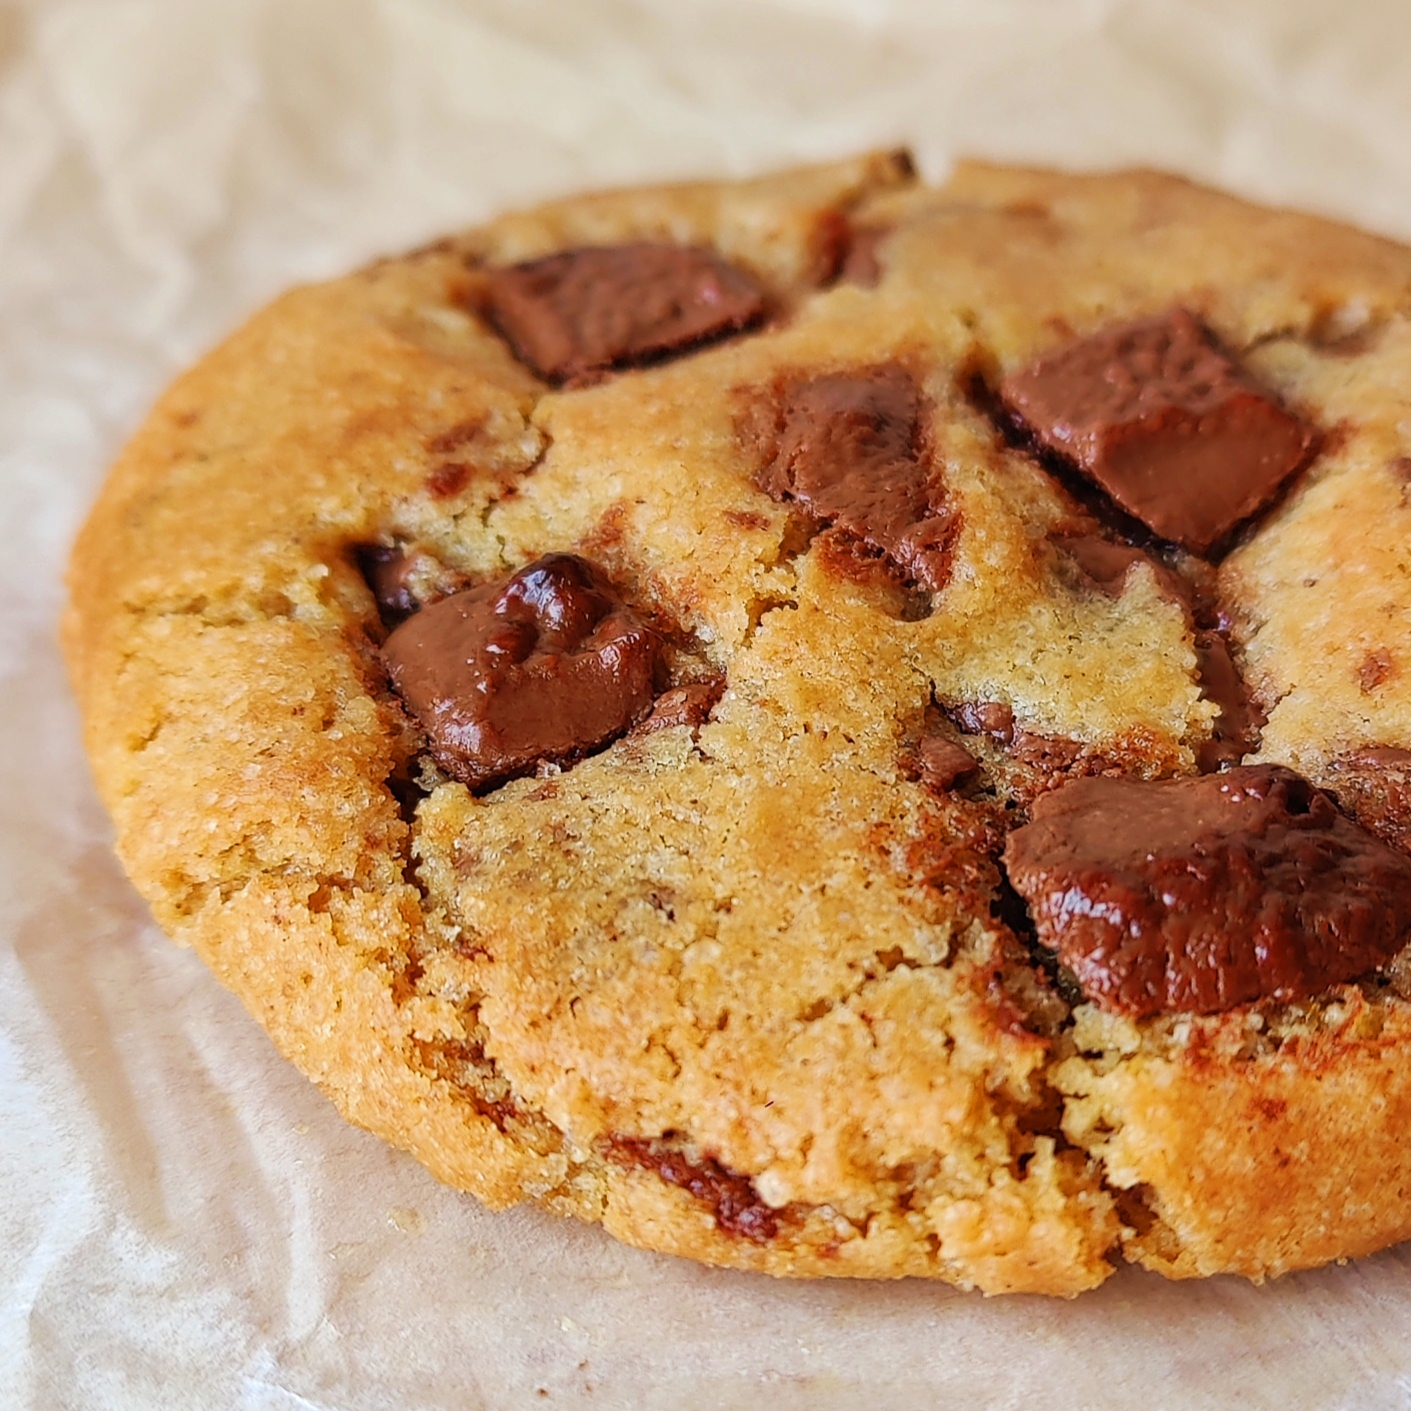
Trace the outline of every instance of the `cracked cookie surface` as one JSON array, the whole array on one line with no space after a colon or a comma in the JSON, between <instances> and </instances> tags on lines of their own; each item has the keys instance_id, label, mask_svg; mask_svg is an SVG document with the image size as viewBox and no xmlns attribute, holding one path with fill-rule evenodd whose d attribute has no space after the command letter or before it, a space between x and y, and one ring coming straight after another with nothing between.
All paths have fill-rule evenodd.
<instances>
[{"instance_id":1,"label":"cracked cookie surface","mask_svg":"<svg viewBox=\"0 0 1411 1411\"><path fill-rule=\"evenodd\" d=\"M1127 1258L1170 1275L1273 1274L1371 1250L1411 1235L1411 965L1404 950L1349 981L1201 1013L1114 1013L1041 944L1004 868L1005 844L1041 798L1080 779L1170 780L1240 763L1290 767L1383 845L1406 851L1411 733L1410 251L1371 236L1142 172L1090 177L970 165L928 189L899 155L878 155L761 180L611 193L541 207L278 301L171 387L121 458L75 551L66 639L96 772L127 868L168 932L197 950L341 1111L495 1207L532 1198L650 1248L782 1275L928 1276L987 1291L1080 1292ZM560 669L544 611L485 626L512 583L549 556L572 555L605 603L587 678L611 672L616 608L650 649L610 726L484 760L460 740L450 775L423 697L396 690L403 659L383 646L433 604L469 603L478 642L509 656L464 688L528 690ZM1109 465L1123 448L1194 437L1231 407L1280 428L1286 447L1217 524L1183 536ZM1065 459L1063 390L1032 371L1104 361L1062 352L1168 326L1195 350L1158 398L1130 396Z\"/></svg>"}]
</instances>

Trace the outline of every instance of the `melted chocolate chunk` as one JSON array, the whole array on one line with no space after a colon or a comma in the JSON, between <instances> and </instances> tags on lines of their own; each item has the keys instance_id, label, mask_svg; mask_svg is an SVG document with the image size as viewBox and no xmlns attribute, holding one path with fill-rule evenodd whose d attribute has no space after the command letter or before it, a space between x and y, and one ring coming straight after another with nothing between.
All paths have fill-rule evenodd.
<instances>
[{"instance_id":1,"label":"melted chocolate chunk","mask_svg":"<svg viewBox=\"0 0 1411 1411\"><path fill-rule=\"evenodd\" d=\"M1216 629L1201 629L1194 636L1203 695L1219 707L1210 738L1197 749L1197 763L1202 772L1210 773L1238 763L1247 754L1258 748L1267 716L1254 700L1234 660L1225 637Z\"/></svg>"},{"instance_id":2,"label":"melted chocolate chunk","mask_svg":"<svg viewBox=\"0 0 1411 1411\"><path fill-rule=\"evenodd\" d=\"M1011 883L1029 904L1040 940L1077 976L1085 994L1102 1008L1138 1017L1161 1013L1222 1011L1257 999L1304 999L1384 965L1402 946L1411 923L1411 861L1341 815L1327 795L1287 768L1260 764L1202 777L1157 782L1105 777L1074 780L1035 802L1030 823L1009 835L1003 858Z\"/></svg>"},{"instance_id":3,"label":"melted chocolate chunk","mask_svg":"<svg viewBox=\"0 0 1411 1411\"><path fill-rule=\"evenodd\" d=\"M1217 344L1212 334L1191 314L1179 308L1167 314L1111 328L1061 348L1005 380L999 392L1005 405L1042 447L1074 463L1120 507L1158 535L1199 554L1208 554L1236 525L1266 505L1307 458L1317 439L1312 429L1283 409Z\"/></svg>"},{"instance_id":4,"label":"melted chocolate chunk","mask_svg":"<svg viewBox=\"0 0 1411 1411\"><path fill-rule=\"evenodd\" d=\"M1039 794L1058 787L1064 778L1125 773L1139 763L1143 752L1121 745L1104 749L1068 737L1029 730L1017 724L1012 708L1003 702L964 702L943 706L944 713L965 736L987 737L1001 750L1010 767L1001 771L1002 786L1014 803L1026 806ZM991 769L998 762L991 757Z\"/></svg>"},{"instance_id":5,"label":"melted chocolate chunk","mask_svg":"<svg viewBox=\"0 0 1411 1411\"><path fill-rule=\"evenodd\" d=\"M1364 827L1389 844L1405 852L1411 852L1411 751L1397 747L1375 746L1350 751L1336 758L1330 766L1328 786L1342 808Z\"/></svg>"},{"instance_id":6,"label":"melted chocolate chunk","mask_svg":"<svg viewBox=\"0 0 1411 1411\"><path fill-rule=\"evenodd\" d=\"M711 1157L692 1163L680 1152L662 1148L649 1139L616 1136L610 1140L609 1153L619 1164L652 1170L665 1182L685 1190L710 1209L720 1229L756 1243L765 1243L774 1238L778 1231L779 1213L762 1201L748 1178L730 1171Z\"/></svg>"},{"instance_id":7,"label":"melted chocolate chunk","mask_svg":"<svg viewBox=\"0 0 1411 1411\"><path fill-rule=\"evenodd\" d=\"M653 673L660 645L656 635L623 603L596 565L574 555L554 554L541 558L504 581L455 594L414 615L391 634L383 649L393 684L427 732L440 768L476 790L531 772L540 763L569 763L607 744L647 713L651 706Z\"/></svg>"},{"instance_id":8,"label":"melted chocolate chunk","mask_svg":"<svg viewBox=\"0 0 1411 1411\"><path fill-rule=\"evenodd\" d=\"M1055 535L1053 541L1074 563L1089 582L1110 597L1121 597L1130 570L1141 563L1155 564L1153 560L1142 551L1126 545L1114 543L1098 535Z\"/></svg>"},{"instance_id":9,"label":"melted chocolate chunk","mask_svg":"<svg viewBox=\"0 0 1411 1411\"><path fill-rule=\"evenodd\" d=\"M425 549L415 546L364 544L355 547L356 560L365 580L373 593L384 626L393 629L428 603L460 589L464 582L463 577Z\"/></svg>"},{"instance_id":10,"label":"melted chocolate chunk","mask_svg":"<svg viewBox=\"0 0 1411 1411\"><path fill-rule=\"evenodd\" d=\"M1013 709L1003 702L964 703L950 708L946 711L963 733L973 735L988 735L1006 746L1013 742L1015 730Z\"/></svg>"},{"instance_id":11,"label":"melted chocolate chunk","mask_svg":"<svg viewBox=\"0 0 1411 1411\"><path fill-rule=\"evenodd\" d=\"M765 293L754 278L701 247L642 242L608 247L583 247L490 272L487 313L520 358L542 377L557 382L586 378L610 369L641 364L747 328L761 320L768 309Z\"/></svg>"},{"instance_id":12,"label":"melted chocolate chunk","mask_svg":"<svg viewBox=\"0 0 1411 1411\"><path fill-rule=\"evenodd\" d=\"M915 754L915 768L918 780L925 787L937 793L945 793L974 775L979 770L979 763L962 745L939 735L926 735L918 741Z\"/></svg>"},{"instance_id":13,"label":"melted chocolate chunk","mask_svg":"<svg viewBox=\"0 0 1411 1411\"><path fill-rule=\"evenodd\" d=\"M776 500L797 502L817 524L833 527L882 552L899 572L934 592L948 580L955 516L938 504L924 441L921 392L908 372L894 365L856 372L822 376L783 385L776 398L773 437L766 436L767 459L757 481Z\"/></svg>"},{"instance_id":14,"label":"melted chocolate chunk","mask_svg":"<svg viewBox=\"0 0 1411 1411\"><path fill-rule=\"evenodd\" d=\"M1015 728L1008 746L1009 756L1022 764L1031 766L1048 775L1067 773L1085 761L1085 755L1090 753L1081 742L1067 737L1047 735ZM1095 764L1100 770L1102 757L1096 757Z\"/></svg>"},{"instance_id":15,"label":"melted chocolate chunk","mask_svg":"<svg viewBox=\"0 0 1411 1411\"><path fill-rule=\"evenodd\" d=\"M1192 590L1180 575L1144 551L1091 534L1056 535L1052 542L1071 559L1086 579L1108 596L1119 597L1124 590L1129 571L1144 563L1150 568L1160 593L1169 600L1188 606Z\"/></svg>"},{"instance_id":16,"label":"melted chocolate chunk","mask_svg":"<svg viewBox=\"0 0 1411 1411\"><path fill-rule=\"evenodd\" d=\"M723 677L708 681L689 683L666 691L656 699L650 715L638 726L638 733L650 733L663 729L684 725L695 728L705 723L723 694L726 683Z\"/></svg>"},{"instance_id":17,"label":"melted chocolate chunk","mask_svg":"<svg viewBox=\"0 0 1411 1411\"><path fill-rule=\"evenodd\" d=\"M390 629L419 610L420 605L412 589L411 576L417 564L415 555L400 547L377 545L362 545L356 551L359 566L376 600L381 618Z\"/></svg>"},{"instance_id":18,"label":"melted chocolate chunk","mask_svg":"<svg viewBox=\"0 0 1411 1411\"><path fill-rule=\"evenodd\" d=\"M1258 747L1267 717L1253 698L1234 659L1222 629L1212 624L1220 618L1216 609L1195 584L1140 549L1110 542L1096 535L1055 536L1055 544L1075 562L1085 577L1109 596L1119 596L1124 589L1127 575L1134 566L1145 562L1154 573L1159 591L1186 611L1188 623L1195 624L1194 639L1202 694L1219 707L1210 738L1197 749L1197 763L1202 772L1214 772L1236 763Z\"/></svg>"}]
</instances>

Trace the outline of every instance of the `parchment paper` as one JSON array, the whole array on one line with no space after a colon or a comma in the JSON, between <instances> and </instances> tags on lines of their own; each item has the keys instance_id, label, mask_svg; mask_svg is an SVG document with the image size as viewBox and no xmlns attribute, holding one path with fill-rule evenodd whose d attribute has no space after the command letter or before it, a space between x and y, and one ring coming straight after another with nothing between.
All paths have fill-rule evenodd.
<instances>
[{"instance_id":1,"label":"parchment paper","mask_svg":"<svg viewBox=\"0 0 1411 1411\"><path fill-rule=\"evenodd\" d=\"M598 1231L524 1211L493 1216L339 1119L194 959L162 939L112 860L53 639L65 550L107 462L169 376L277 290L552 192L667 176L739 173L905 139L934 178L956 152L1088 166L1136 162L1176 168L1259 197L1320 208L1411 238L1411 5L1381 0L436 0L34 0L0 5L0 1165L0 1406L23 1408L465 1408L540 1405L809 1408L939 1406L1392 1408L1411 1406L1411 1249L1254 1288L1229 1279L1178 1287L1130 1270L1075 1303L965 1296L925 1284L783 1284L624 1250Z\"/></svg>"}]
</instances>

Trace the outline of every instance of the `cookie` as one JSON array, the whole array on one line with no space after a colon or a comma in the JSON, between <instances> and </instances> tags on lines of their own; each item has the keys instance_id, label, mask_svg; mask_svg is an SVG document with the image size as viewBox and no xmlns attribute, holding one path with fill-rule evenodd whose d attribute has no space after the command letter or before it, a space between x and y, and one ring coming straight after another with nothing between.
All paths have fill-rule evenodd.
<instances>
[{"instance_id":1,"label":"cookie","mask_svg":"<svg viewBox=\"0 0 1411 1411\"><path fill-rule=\"evenodd\" d=\"M530 1199L652 1249L783 1276L929 1277L983 1290L1077 1294L1128 1260L1174 1277L1275 1274L1381 1248L1411 1233L1411 423L1411 251L1370 235L1140 171L1090 177L964 164L938 189L889 153L753 180L566 199L280 299L174 384L122 455L74 552L65 637L94 767L129 873L173 938L192 946L343 1113L495 1208Z\"/></svg>"}]
</instances>

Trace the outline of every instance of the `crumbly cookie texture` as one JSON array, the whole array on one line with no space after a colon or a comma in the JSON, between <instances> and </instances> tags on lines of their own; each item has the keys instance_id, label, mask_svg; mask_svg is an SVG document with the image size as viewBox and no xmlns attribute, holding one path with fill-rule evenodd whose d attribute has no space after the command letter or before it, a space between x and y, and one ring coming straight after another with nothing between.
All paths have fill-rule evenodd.
<instances>
[{"instance_id":1,"label":"crumbly cookie texture","mask_svg":"<svg viewBox=\"0 0 1411 1411\"><path fill-rule=\"evenodd\" d=\"M1295 769L1396 848L1411 836L1411 526L1411 251L1366 234L1142 172L1084 177L966 164L937 190L918 184L904 156L886 153L755 181L630 191L563 201L280 299L174 384L121 457L75 550L65 637L92 758L128 871L172 937L193 947L342 1112L496 1208L531 1198L645 1247L784 1276L936 1277L968 1288L1075 1295L1127 1259L1179 1278L1234 1271L1254 1279L1376 1249L1411 1235L1411 966L1404 951L1355 980L1203 1013L1124 1013L1094 1001L1035 934L1004 870L1004 845L1038 799L1080 775L1160 780L1239 761ZM493 637L509 577L553 554L581 558L625 605L616 637L587 624L562 639L590 681L625 633L644 654L607 723L529 766L507 746L485 766L478 717L437 722L393 689L407 654L382 649L402 618L469 588L474 649L523 695L556 664ZM1144 436L1204 435L1214 420L1250 460L1250 491L1182 539L1131 487ZM1151 340L1197 350L1111 435L1112 412L1069 412L1059 380L1071 366L1141 361ZM632 301L631 278L644 262L691 283L680 298ZM1260 461L1240 438L1252 423L1278 425L1283 459ZM518 579L526 633L549 611ZM591 294L597 268L627 287L620 300ZM586 247L652 253L558 259Z\"/></svg>"}]
</instances>

